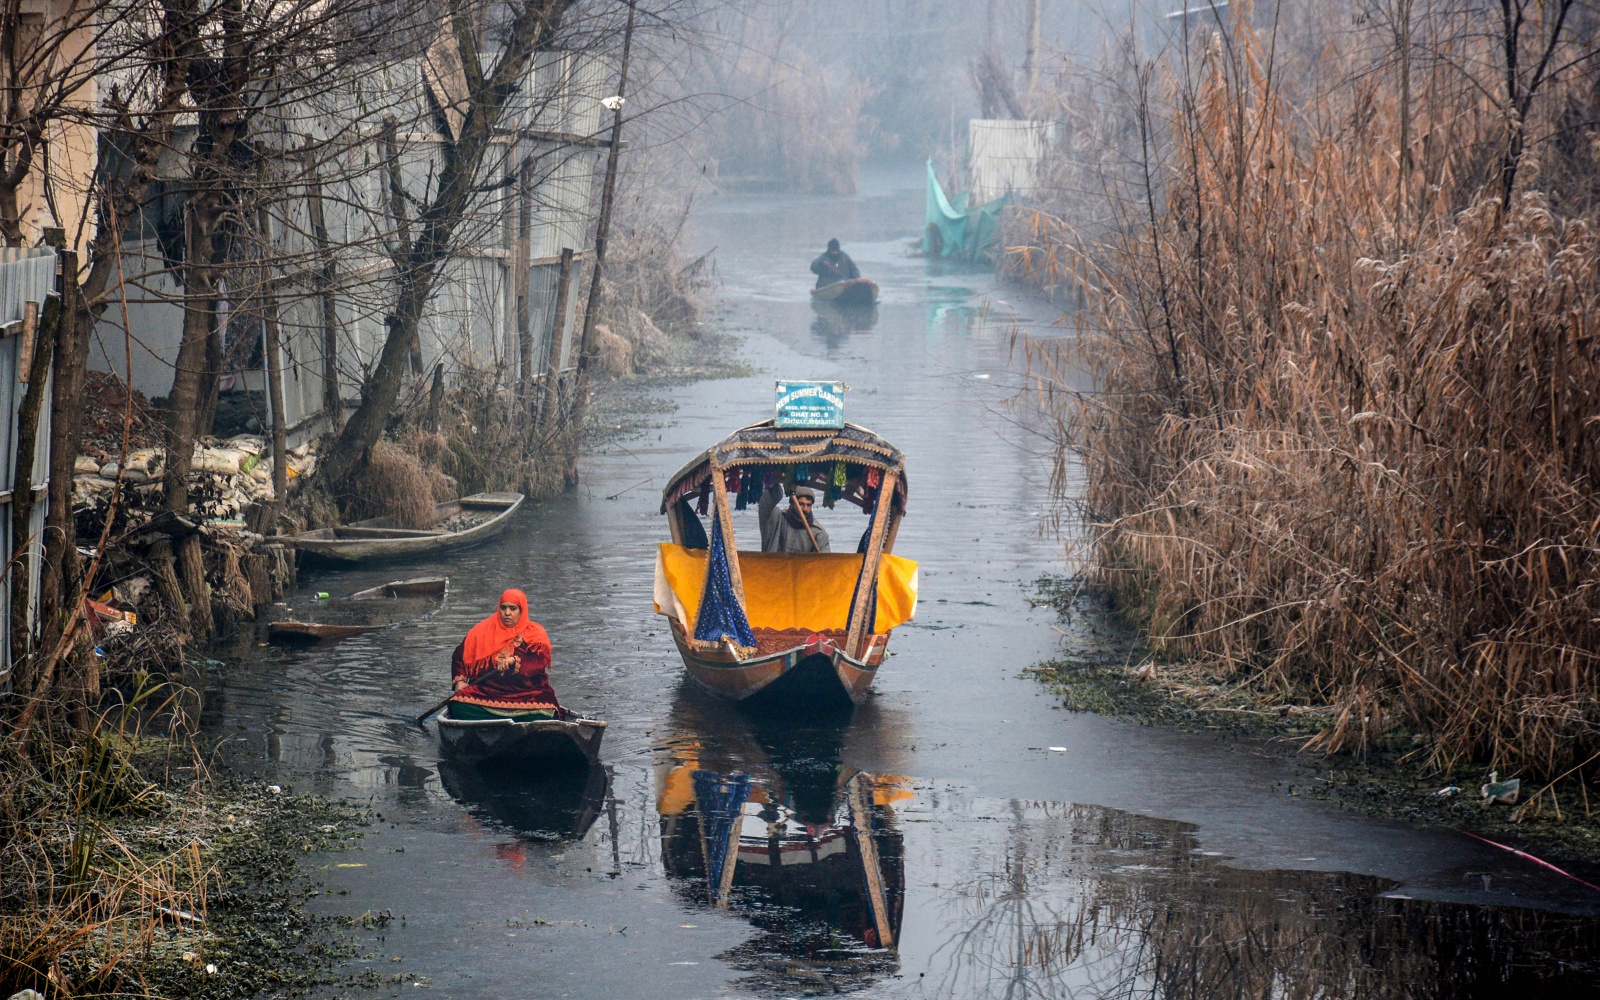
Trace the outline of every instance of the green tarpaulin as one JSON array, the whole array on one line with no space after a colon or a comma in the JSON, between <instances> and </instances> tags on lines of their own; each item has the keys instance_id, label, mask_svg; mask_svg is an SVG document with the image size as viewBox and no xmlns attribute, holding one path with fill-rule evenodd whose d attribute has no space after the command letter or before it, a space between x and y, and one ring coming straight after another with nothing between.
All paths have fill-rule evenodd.
<instances>
[{"instance_id":1,"label":"green tarpaulin","mask_svg":"<svg viewBox=\"0 0 1600 1000\"><path fill-rule=\"evenodd\" d=\"M936 176L933 164L930 159L927 163L927 191L926 224L922 249L929 255L974 260L988 258L999 238L1000 211L1011 201L1010 193L978 206L969 206L969 193L963 192L952 202L946 195Z\"/></svg>"}]
</instances>

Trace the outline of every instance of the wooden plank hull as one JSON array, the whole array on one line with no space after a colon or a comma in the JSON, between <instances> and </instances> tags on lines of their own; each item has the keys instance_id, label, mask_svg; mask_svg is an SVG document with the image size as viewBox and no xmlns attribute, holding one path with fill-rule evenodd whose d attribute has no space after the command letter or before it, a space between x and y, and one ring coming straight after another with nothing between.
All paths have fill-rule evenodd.
<instances>
[{"instance_id":1,"label":"wooden plank hull","mask_svg":"<svg viewBox=\"0 0 1600 1000\"><path fill-rule=\"evenodd\" d=\"M691 646L680 623L672 619L673 638L689 675L699 686L717 696L744 703L787 707L804 706L821 709L859 704L866 697L886 650L888 635L874 636L865 659L851 658L826 636L814 635L800 646L743 659L728 650L705 651Z\"/></svg>"},{"instance_id":2,"label":"wooden plank hull","mask_svg":"<svg viewBox=\"0 0 1600 1000\"><path fill-rule=\"evenodd\" d=\"M493 516L465 530L452 532L426 529L406 529L389 526L386 518L305 532L284 540L313 560L346 565L423 556L465 548L494 538L508 527L511 519L526 499L518 493L489 493L462 498L436 507L436 519L441 521L457 513L473 510L493 512Z\"/></svg>"},{"instance_id":3,"label":"wooden plank hull","mask_svg":"<svg viewBox=\"0 0 1600 1000\"><path fill-rule=\"evenodd\" d=\"M351 595L351 599L363 599L432 596L444 596L448 590L448 577L428 577L393 581L377 587L365 589Z\"/></svg>"},{"instance_id":4,"label":"wooden plank hull","mask_svg":"<svg viewBox=\"0 0 1600 1000\"><path fill-rule=\"evenodd\" d=\"M285 643L312 643L329 641L372 632L387 626L381 625L335 625L284 620L269 623L267 629L269 641Z\"/></svg>"},{"instance_id":5,"label":"wooden plank hull","mask_svg":"<svg viewBox=\"0 0 1600 1000\"><path fill-rule=\"evenodd\" d=\"M877 301L879 290L876 283L866 278L856 278L829 284L812 290L811 295L814 302L828 302L839 305L870 306Z\"/></svg>"},{"instance_id":6,"label":"wooden plank hull","mask_svg":"<svg viewBox=\"0 0 1600 1000\"><path fill-rule=\"evenodd\" d=\"M497 762L537 761L588 765L596 762L606 725L604 721L585 719L520 722L512 719L460 720L449 718L448 712L437 719L442 745L446 753L458 760L469 762Z\"/></svg>"}]
</instances>

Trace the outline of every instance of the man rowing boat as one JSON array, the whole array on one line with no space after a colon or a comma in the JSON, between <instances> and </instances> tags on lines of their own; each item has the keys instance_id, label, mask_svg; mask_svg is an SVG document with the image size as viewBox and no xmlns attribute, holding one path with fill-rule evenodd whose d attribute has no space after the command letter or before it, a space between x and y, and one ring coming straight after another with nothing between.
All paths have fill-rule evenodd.
<instances>
[{"instance_id":1,"label":"man rowing boat","mask_svg":"<svg viewBox=\"0 0 1600 1000\"><path fill-rule=\"evenodd\" d=\"M837 282L859 278L861 273L849 255L843 252L838 239L829 239L825 253L813 260L810 270L818 276L815 288L821 288Z\"/></svg>"},{"instance_id":2,"label":"man rowing boat","mask_svg":"<svg viewBox=\"0 0 1600 1000\"><path fill-rule=\"evenodd\" d=\"M449 710L450 718L467 720L509 718L521 721L561 718L565 715L547 678L553 652L546 630L528 617L526 596L521 590L509 589L501 595L497 612L475 625L455 650L452 660L453 695Z\"/></svg>"},{"instance_id":3,"label":"man rowing boat","mask_svg":"<svg viewBox=\"0 0 1600 1000\"><path fill-rule=\"evenodd\" d=\"M793 553L830 552L829 533L813 521L811 516L816 494L811 488L800 486L792 490L789 507L780 513L776 508L782 496L782 486L774 484L763 491L758 507L763 553Z\"/></svg>"}]
</instances>

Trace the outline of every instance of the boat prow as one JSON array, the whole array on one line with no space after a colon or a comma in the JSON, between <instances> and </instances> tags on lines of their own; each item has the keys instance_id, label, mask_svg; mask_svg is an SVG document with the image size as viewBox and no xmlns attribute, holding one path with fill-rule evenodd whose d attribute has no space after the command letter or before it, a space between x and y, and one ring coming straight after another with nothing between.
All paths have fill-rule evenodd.
<instances>
[{"instance_id":1,"label":"boat prow","mask_svg":"<svg viewBox=\"0 0 1600 1000\"><path fill-rule=\"evenodd\" d=\"M471 763L490 762L544 761L591 764L596 763L607 722L584 718L525 721L509 719L468 720L451 718L447 711L437 719L443 749L455 759Z\"/></svg>"},{"instance_id":2,"label":"boat prow","mask_svg":"<svg viewBox=\"0 0 1600 1000\"><path fill-rule=\"evenodd\" d=\"M870 306L877 302L879 291L878 285L869 279L863 278L856 278L831 283L812 290L811 297L814 302L825 302L843 306Z\"/></svg>"},{"instance_id":3,"label":"boat prow","mask_svg":"<svg viewBox=\"0 0 1600 1000\"><path fill-rule=\"evenodd\" d=\"M873 636L862 657L854 657L843 651L843 635L814 633L805 637L758 633L758 652L742 659L738 651L727 646L719 650L701 650L689 642L682 624L674 618L671 623L674 640L689 674L696 684L712 694L756 707L807 704L821 708L850 706L861 703L867 696L887 648L888 635Z\"/></svg>"}]
</instances>

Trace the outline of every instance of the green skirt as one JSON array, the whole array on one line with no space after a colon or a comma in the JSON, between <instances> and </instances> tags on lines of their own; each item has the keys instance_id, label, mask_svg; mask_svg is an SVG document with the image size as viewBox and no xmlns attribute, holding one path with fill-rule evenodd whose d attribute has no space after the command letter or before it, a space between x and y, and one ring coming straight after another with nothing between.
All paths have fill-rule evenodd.
<instances>
[{"instance_id":1,"label":"green skirt","mask_svg":"<svg viewBox=\"0 0 1600 1000\"><path fill-rule=\"evenodd\" d=\"M477 721L486 720L509 719L519 722L553 720L558 717L554 710L508 710L491 708L484 706L451 701L448 710L449 717L458 720Z\"/></svg>"}]
</instances>

